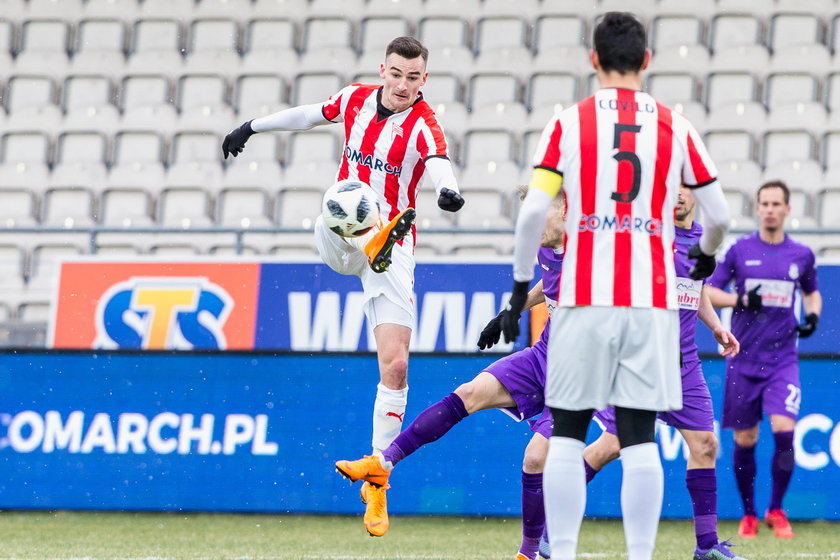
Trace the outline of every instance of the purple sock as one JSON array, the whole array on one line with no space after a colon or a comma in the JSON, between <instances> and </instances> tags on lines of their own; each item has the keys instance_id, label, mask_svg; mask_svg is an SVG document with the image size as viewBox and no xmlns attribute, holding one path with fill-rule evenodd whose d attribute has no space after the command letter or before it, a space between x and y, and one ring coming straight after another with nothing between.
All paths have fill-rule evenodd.
<instances>
[{"instance_id":1,"label":"purple sock","mask_svg":"<svg viewBox=\"0 0 840 560\"><path fill-rule=\"evenodd\" d=\"M586 477L586 483L588 484L595 476L599 471L595 470L584 458L584 465Z\"/></svg>"},{"instance_id":2,"label":"purple sock","mask_svg":"<svg viewBox=\"0 0 840 560\"><path fill-rule=\"evenodd\" d=\"M794 458L793 443L794 431L774 433L775 448L772 460L771 472L772 480L772 489L769 510L782 509L782 501L789 485L791 479L794 466Z\"/></svg>"},{"instance_id":3,"label":"purple sock","mask_svg":"<svg viewBox=\"0 0 840 560\"><path fill-rule=\"evenodd\" d=\"M543 502L543 473L527 473L522 471L522 541L519 552L529 558L534 558L538 552L539 542L545 527L545 512Z\"/></svg>"},{"instance_id":4,"label":"purple sock","mask_svg":"<svg viewBox=\"0 0 840 560\"><path fill-rule=\"evenodd\" d=\"M716 476L714 468L704 468L686 470L686 485L692 501L695 533L698 549L708 549L718 543L717 526L717 513Z\"/></svg>"},{"instance_id":5,"label":"purple sock","mask_svg":"<svg viewBox=\"0 0 840 560\"><path fill-rule=\"evenodd\" d=\"M406 429L401 432L388 448L382 452L385 459L395 465L401 460L415 451L420 447L438 439L446 433L456 424L468 415L462 400L458 395L452 393L440 401L432 405L419 414Z\"/></svg>"},{"instance_id":6,"label":"purple sock","mask_svg":"<svg viewBox=\"0 0 840 560\"><path fill-rule=\"evenodd\" d=\"M735 443L733 458L733 465L737 486L742 499L745 515L756 516L754 489L756 474L755 447L742 447Z\"/></svg>"}]
</instances>

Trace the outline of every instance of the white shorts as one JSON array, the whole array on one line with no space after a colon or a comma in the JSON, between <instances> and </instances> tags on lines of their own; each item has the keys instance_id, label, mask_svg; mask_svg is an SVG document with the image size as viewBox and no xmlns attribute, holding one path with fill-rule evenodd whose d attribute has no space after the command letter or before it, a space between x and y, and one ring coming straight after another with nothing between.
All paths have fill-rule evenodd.
<instances>
[{"instance_id":1,"label":"white shorts","mask_svg":"<svg viewBox=\"0 0 840 560\"><path fill-rule=\"evenodd\" d=\"M409 231L401 244L395 244L391 253L392 262L387 271L380 273L374 273L368 264L366 255L343 238L328 229L319 215L316 221L314 229L316 245L323 261L333 270L341 274L358 276L361 280L365 298L365 311L370 327L374 328L382 323L403 325L413 329L415 324L414 275L413 235Z\"/></svg>"},{"instance_id":2,"label":"white shorts","mask_svg":"<svg viewBox=\"0 0 840 560\"><path fill-rule=\"evenodd\" d=\"M679 360L679 316L676 310L622 307L587 306L583 307L557 307L552 314L549 342L545 402L549 407L567 410L602 409L609 405L654 411L677 410L682 408L682 389Z\"/></svg>"}]
</instances>

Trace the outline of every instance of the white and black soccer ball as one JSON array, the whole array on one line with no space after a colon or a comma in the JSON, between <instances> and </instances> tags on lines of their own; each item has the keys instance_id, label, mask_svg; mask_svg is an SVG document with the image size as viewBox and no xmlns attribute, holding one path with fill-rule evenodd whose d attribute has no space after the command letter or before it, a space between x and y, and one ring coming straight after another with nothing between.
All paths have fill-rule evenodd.
<instances>
[{"instance_id":1,"label":"white and black soccer ball","mask_svg":"<svg viewBox=\"0 0 840 560\"><path fill-rule=\"evenodd\" d=\"M357 237L363 235L376 225L379 219L379 212L378 197L375 191L366 183L353 179L346 179L336 183L325 192L322 205L322 216L325 224L330 230L343 237Z\"/></svg>"}]
</instances>

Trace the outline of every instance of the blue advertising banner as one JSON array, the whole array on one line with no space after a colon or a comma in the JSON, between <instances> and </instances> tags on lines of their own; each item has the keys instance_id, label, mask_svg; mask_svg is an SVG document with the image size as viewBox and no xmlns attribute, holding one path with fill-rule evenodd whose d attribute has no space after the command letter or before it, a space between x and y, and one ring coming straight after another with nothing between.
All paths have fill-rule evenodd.
<instances>
[{"instance_id":1,"label":"blue advertising banner","mask_svg":"<svg viewBox=\"0 0 840 560\"><path fill-rule=\"evenodd\" d=\"M136 353L30 353L6 353L0 361L0 509L83 509L359 513L358 485L351 486L334 472L333 462L343 458L357 458L370 451L370 417L377 379L376 357L370 354ZM531 435L525 423L517 424L498 411L484 411L464 420L442 439L422 449L398 465L390 483L389 506L394 514L519 515L522 453ZM803 389L802 414L796 430L796 468L785 506L793 519L840 519L840 464L840 412L837 407L836 361L804 360L801 365ZM410 419L480 371L489 361L487 356L419 354L412 357L410 398L406 418ZM664 517L690 517L691 507L684 484L685 450L674 430L662 426L659 435L666 476ZM619 516L620 464L612 464L593 480L587 506L589 516ZM741 513L731 469L731 434L724 432L719 463L719 511L723 518L739 518ZM768 500L771 438L764 437L758 446L758 507L763 510ZM724 364L720 359L705 362L707 378L719 412ZM589 435L593 440L599 430L593 425Z\"/></svg>"}]
</instances>

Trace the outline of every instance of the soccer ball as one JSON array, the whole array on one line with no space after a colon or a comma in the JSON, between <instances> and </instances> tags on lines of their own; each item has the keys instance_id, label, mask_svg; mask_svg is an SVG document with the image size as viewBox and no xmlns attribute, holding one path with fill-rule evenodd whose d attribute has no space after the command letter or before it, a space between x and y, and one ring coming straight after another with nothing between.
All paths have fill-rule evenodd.
<instances>
[{"instance_id":1,"label":"soccer ball","mask_svg":"<svg viewBox=\"0 0 840 560\"><path fill-rule=\"evenodd\" d=\"M325 225L331 230L342 237L357 237L365 234L379 221L378 195L370 186L363 182L353 179L347 179L338 182L329 188L325 193L322 206L322 214Z\"/></svg>"}]
</instances>

